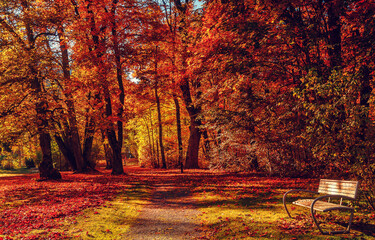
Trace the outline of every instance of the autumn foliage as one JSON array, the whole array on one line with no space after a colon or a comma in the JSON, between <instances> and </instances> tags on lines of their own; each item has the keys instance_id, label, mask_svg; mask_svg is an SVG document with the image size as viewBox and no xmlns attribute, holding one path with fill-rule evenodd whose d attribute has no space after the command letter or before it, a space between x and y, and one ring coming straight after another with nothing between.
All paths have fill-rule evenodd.
<instances>
[{"instance_id":1,"label":"autumn foliage","mask_svg":"<svg viewBox=\"0 0 375 240\"><path fill-rule=\"evenodd\" d=\"M373 18L375 7L374 1L312 0L307 1L291 0L286 1L220 0L193 1L169 0L148 1L98 0L23 0L9 1L1 0L0 5L0 119L2 155L3 165L22 165L25 158L34 158L40 171L40 179L61 179L57 166L67 168L79 173L94 172L98 159L105 159L114 176L126 174L123 169L125 155L136 157L143 166L170 168L178 167L223 169L235 171L262 171L271 175L300 177L325 176L332 178L355 178L363 181L366 190L373 191L374 155L373 90L375 22Z\"/></svg>"}]
</instances>

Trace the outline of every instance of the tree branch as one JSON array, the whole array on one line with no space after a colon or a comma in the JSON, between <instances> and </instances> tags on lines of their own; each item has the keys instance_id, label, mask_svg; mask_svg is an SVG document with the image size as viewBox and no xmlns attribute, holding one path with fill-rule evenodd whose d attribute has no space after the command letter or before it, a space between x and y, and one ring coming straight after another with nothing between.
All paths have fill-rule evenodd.
<instances>
[{"instance_id":1,"label":"tree branch","mask_svg":"<svg viewBox=\"0 0 375 240\"><path fill-rule=\"evenodd\" d=\"M0 25L13 36L18 43L21 44L24 49L28 50L28 48L24 41L21 38L14 30L4 19L0 17Z\"/></svg>"},{"instance_id":2,"label":"tree branch","mask_svg":"<svg viewBox=\"0 0 375 240\"><path fill-rule=\"evenodd\" d=\"M187 7L183 5L180 0L174 0L175 5L178 10L183 13L184 11L185 13L186 8Z\"/></svg>"},{"instance_id":3,"label":"tree branch","mask_svg":"<svg viewBox=\"0 0 375 240\"><path fill-rule=\"evenodd\" d=\"M19 102L12 105L8 107L8 109L0 113L0 118L2 118L11 114L15 112L14 111L17 107L21 105L23 101L27 98L29 94L27 93Z\"/></svg>"}]
</instances>

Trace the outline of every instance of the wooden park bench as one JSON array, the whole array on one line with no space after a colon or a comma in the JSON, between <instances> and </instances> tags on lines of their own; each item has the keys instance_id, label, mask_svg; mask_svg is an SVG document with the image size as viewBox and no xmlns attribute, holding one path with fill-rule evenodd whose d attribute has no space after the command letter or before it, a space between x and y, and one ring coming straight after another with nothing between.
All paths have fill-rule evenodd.
<instances>
[{"instance_id":1,"label":"wooden park bench","mask_svg":"<svg viewBox=\"0 0 375 240\"><path fill-rule=\"evenodd\" d=\"M343 205L343 199L354 200L357 198L359 190L359 182L357 181L329 180L331 179L321 179L319 185L318 192L302 189L294 189L289 191L284 194L283 199L283 204L288 216L292 218L290 213L286 205L286 201L287 195L293 192L304 192L316 194L320 194L317 198L313 199L300 199L293 202L293 204L307 208L309 208L313 219L320 232L323 234L349 233L352 222L354 213L354 208L347 206ZM318 221L317 220L315 215L316 211L327 212L334 210L340 210L349 211L350 215L349 222L345 230L328 232L322 230ZM335 198L337 202L339 198L340 199L339 203L334 203L330 200L334 200Z\"/></svg>"}]
</instances>

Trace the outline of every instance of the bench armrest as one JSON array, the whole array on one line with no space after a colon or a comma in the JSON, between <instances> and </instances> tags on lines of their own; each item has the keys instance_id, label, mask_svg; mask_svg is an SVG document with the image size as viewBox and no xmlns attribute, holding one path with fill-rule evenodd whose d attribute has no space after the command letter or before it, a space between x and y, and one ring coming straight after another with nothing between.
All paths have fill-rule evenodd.
<instances>
[{"instance_id":1,"label":"bench armrest","mask_svg":"<svg viewBox=\"0 0 375 240\"><path fill-rule=\"evenodd\" d=\"M320 225L317 220L314 213L315 212L314 207L315 204L320 200L326 198L343 198L351 200L355 200L355 198L347 197L349 196L339 195L323 195L325 196L316 197L318 198L314 199L311 205L311 214L314 221L319 230L322 234L342 233L348 232L350 231L350 227L353 219L354 212L354 208L349 207L341 205L341 202L340 205L330 207L322 209L323 212L342 209L347 210L351 212L350 215L349 222L347 227L346 230L342 231L324 232L320 226Z\"/></svg>"},{"instance_id":2,"label":"bench armrest","mask_svg":"<svg viewBox=\"0 0 375 240\"><path fill-rule=\"evenodd\" d=\"M316 194L320 194L319 193L314 191L303 189L294 189L287 191L283 196L283 204L286 211L288 215L288 216L292 218L289 211L286 206L286 198L289 193L296 192L304 192Z\"/></svg>"}]
</instances>

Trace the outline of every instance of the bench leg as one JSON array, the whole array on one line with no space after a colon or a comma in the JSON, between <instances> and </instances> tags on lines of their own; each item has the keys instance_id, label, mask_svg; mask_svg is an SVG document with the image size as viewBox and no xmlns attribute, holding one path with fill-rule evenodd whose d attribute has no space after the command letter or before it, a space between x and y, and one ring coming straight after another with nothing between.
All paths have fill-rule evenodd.
<instances>
[{"instance_id":1,"label":"bench leg","mask_svg":"<svg viewBox=\"0 0 375 240\"><path fill-rule=\"evenodd\" d=\"M321 228L320 225L315 216L316 210L315 212L312 208L311 210L311 214L313 219L315 223L315 224L319 230L323 235L329 234L328 232L324 232Z\"/></svg>"},{"instance_id":2,"label":"bench leg","mask_svg":"<svg viewBox=\"0 0 375 240\"><path fill-rule=\"evenodd\" d=\"M328 231L323 231L320 225L315 216L315 211L313 210L311 210L311 214L314 221L316 225L320 232L324 235L334 234L345 233L349 233L353 218L354 214L354 210L351 210L351 212L348 225L346 229L344 230L338 231L326 232Z\"/></svg>"},{"instance_id":3,"label":"bench leg","mask_svg":"<svg viewBox=\"0 0 375 240\"><path fill-rule=\"evenodd\" d=\"M351 211L351 212L348 225L346 231L347 232L349 233L350 232L350 228L353 220L354 213L354 209L352 210Z\"/></svg>"},{"instance_id":4,"label":"bench leg","mask_svg":"<svg viewBox=\"0 0 375 240\"><path fill-rule=\"evenodd\" d=\"M292 218L292 217L286 205L286 198L287 192L285 195L284 193L283 199L283 203L285 210L290 218Z\"/></svg>"}]
</instances>

